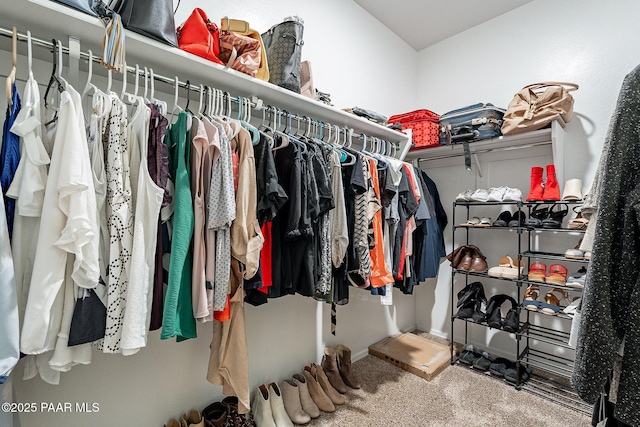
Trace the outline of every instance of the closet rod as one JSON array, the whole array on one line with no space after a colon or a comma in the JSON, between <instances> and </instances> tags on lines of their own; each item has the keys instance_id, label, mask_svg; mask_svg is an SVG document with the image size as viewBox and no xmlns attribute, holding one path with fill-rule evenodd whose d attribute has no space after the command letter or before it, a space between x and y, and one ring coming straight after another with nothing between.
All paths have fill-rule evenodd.
<instances>
[{"instance_id":1,"label":"closet rod","mask_svg":"<svg viewBox=\"0 0 640 427\"><path fill-rule=\"evenodd\" d=\"M34 45L48 49L54 49L54 45L51 40L44 39L31 35L32 46ZM175 85L175 76L173 78L154 73L154 79L161 82L173 86ZM0 35L9 38L13 38L13 30L0 26ZM267 113L267 105L260 106L250 101L250 106L257 111L262 112L264 109ZM307 116L301 116L297 114L287 111L292 120L306 120ZM24 33L17 32L17 40L27 42L27 35ZM198 85L189 84L188 89L198 93L200 89ZM80 50L80 57L86 60L90 59L89 54ZM127 71L135 74L136 68L133 66L126 65ZM187 83L178 80L178 85L187 90ZM352 131L350 137L362 139L361 135ZM91 57L95 63L101 64L101 58L96 56ZM69 55L69 48L62 45L62 53ZM236 97L228 96L232 103L240 103ZM398 142L390 142L396 150L399 149ZM323 127L332 126L327 122L323 122ZM342 132L348 132L347 128L339 127ZM278 110L284 111L282 108ZM311 119L317 122L317 120Z\"/></svg>"},{"instance_id":2,"label":"closet rod","mask_svg":"<svg viewBox=\"0 0 640 427\"><path fill-rule=\"evenodd\" d=\"M551 144L551 141L544 141L546 142L541 142L529 144L513 146L506 146L475 151L470 152L471 155L482 154L493 152L507 151L530 148ZM464 156L464 152L460 152L462 153L457 153L425 158L417 158L418 162L422 161L426 161L439 160Z\"/></svg>"}]
</instances>

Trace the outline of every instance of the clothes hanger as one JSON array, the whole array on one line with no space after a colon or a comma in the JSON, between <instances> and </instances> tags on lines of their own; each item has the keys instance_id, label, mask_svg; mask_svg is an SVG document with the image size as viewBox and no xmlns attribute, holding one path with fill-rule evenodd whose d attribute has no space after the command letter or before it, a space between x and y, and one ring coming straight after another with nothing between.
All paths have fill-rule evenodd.
<instances>
[{"instance_id":1,"label":"clothes hanger","mask_svg":"<svg viewBox=\"0 0 640 427\"><path fill-rule=\"evenodd\" d=\"M107 84L107 93L110 93L111 91L113 78L112 75L112 69L108 69Z\"/></svg>"},{"instance_id":2,"label":"clothes hanger","mask_svg":"<svg viewBox=\"0 0 640 427\"><path fill-rule=\"evenodd\" d=\"M172 110L170 123L173 123L174 115L183 111L183 109L179 106L178 102L179 94L179 81L177 76L175 76L174 83L174 99L173 110Z\"/></svg>"},{"instance_id":3,"label":"clothes hanger","mask_svg":"<svg viewBox=\"0 0 640 427\"><path fill-rule=\"evenodd\" d=\"M149 99L150 103L157 105L159 113L165 117L168 113L168 107L167 103L161 100L155 98L155 80L154 73L152 68L150 68L149 71L150 91L150 95ZM176 79L177 81L177 76Z\"/></svg>"},{"instance_id":4,"label":"clothes hanger","mask_svg":"<svg viewBox=\"0 0 640 427\"><path fill-rule=\"evenodd\" d=\"M12 68L6 80L6 94L9 106L12 107L13 103L12 96L13 98L13 86L16 80L17 66L17 28L14 26L12 30ZM29 70L31 73L31 63L29 66Z\"/></svg>"},{"instance_id":5,"label":"clothes hanger","mask_svg":"<svg viewBox=\"0 0 640 427\"><path fill-rule=\"evenodd\" d=\"M84 102L89 94L93 92L94 94L97 90L97 87L91 82L92 78L93 60L93 55L91 50L88 50L88 66L87 81L83 90L81 97Z\"/></svg>"},{"instance_id":6,"label":"clothes hanger","mask_svg":"<svg viewBox=\"0 0 640 427\"><path fill-rule=\"evenodd\" d=\"M276 151L280 149L284 148L288 146L290 142L290 137L284 132L280 131L281 122L283 110L280 110L273 106L274 117L273 115L273 134L278 137L277 140L279 140L281 144L272 146L272 151ZM286 124L285 129L286 131Z\"/></svg>"},{"instance_id":7,"label":"clothes hanger","mask_svg":"<svg viewBox=\"0 0 640 427\"><path fill-rule=\"evenodd\" d=\"M198 115L200 117L204 116L203 115L204 108L203 104L204 90L205 92L204 86L205 85L201 84L199 86L199 96Z\"/></svg>"},{"instance_id":8,"label":"clothes hanger","mask_svg":"<svg viewBox=\"0 0 640 427\"><path fill-rule=\"evenodd\" d=\"M65 87L63 83L59 78L58 69L58 59L59 57L58 52L60 49L60 45L56 43L56 39L52 39L53 52L52 65L52 71L49 82L45 91L44 98L44 104L45 108L51 108L55 111L53 118L49 121L45 123L45 127L49 125L56 122L58 117L58 113L57 108L49 104L47 100L48 99L48 95L53 85L55 85L57 90L61 93L65 91ZM60 64L60 68L63 66Z\"/></svg>"},{"instance_id":9,"label":"clothes hanger","mask_svg":"<svg viewBox=\"0 0 640 427\"><path fill-rule=\"evenodd\" d=\"M148 91L148 68L146 67L144 67L144 87L143 98L146 104L149 104L150 102L149 98L147 97Z\"/></svg>"},{"instance_id":10,"label":"clothes hanger","mask_svg":"<svg viewBox=\"0 0 640 427\"><path fill-rule=\"evenodd\" d=\"M260 133L257 128L250 124L251 116L251 102L248 98L242 97L238 97L241 98L244 113L241 122L242 126L250 132L252 139L252 145L256 145L260 140Z\"/></svg>"}]
</instances>

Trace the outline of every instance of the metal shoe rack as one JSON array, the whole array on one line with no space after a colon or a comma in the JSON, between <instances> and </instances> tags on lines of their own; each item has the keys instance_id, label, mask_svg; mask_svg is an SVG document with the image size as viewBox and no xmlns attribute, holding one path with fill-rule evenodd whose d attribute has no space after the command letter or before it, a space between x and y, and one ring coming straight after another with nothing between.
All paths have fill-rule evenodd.
<instances>
[{"instance_id":1,"label":"metal shoe rack","mask_svg":"<svg viewBox=\"0 0 640 427\"><path fill-rule=\"evenodd\" d=\"M561 311L554 317L562 319L562 328L558 329L542 326L535 321L536 317L549 318L553 316L523 309L521 304L523 296L522 287L535 284L542 288L556 288L577 293L580 289L541 282L529 281L526 275L530 265L538 260L546 260L558 263L582 263L586 265L588 261L567 258L562 254L532 250L532 241L535 236L550 233L585 234L583 230L571 230L566 228L550 229L527 227L467 227L459 225L460 221L456 217L456 207L466 207L466 221L470 220L470 209L475 206L516 206L519 213L526 208L529 218L533 207L541 205L578 205L582 202L564 201L557 202L453 202L453 215L452 238L454 249L458 246L455 239L456 230L465 229L465 244L469 245L471 230L494 231L515 231L518 236L518 266L522 260L526 259L526 268L515 280L489 276L487 272L472 272L453 268L451 283L451 364L455 364L458 360L454 353L454 320L461 320L465 321L464 344L468 342L469 323L478 324L469 319L456 319L453 315L456 309L455 277L461 275L465 278L465 287L469 282L469 277L478 277L515 283L517 288L518 314L521 320L519 329L515 336L516 346L515 359L518 376L515 387L549 399L561 405L587 414L591 414L591 406L582 401L572 389L569 382L574 363L573 348L569 346L569 331L572 318ZM527 381L523 382L520 376L522 365L531 368L533 373ZM571 356L554 354L553 349L565 349ZM552 347L552 351L547 351L537 348L539 343ZM526 250L523 250L522 236L526 233ZM540 299L544 298L545 292L541 291ZM484 327L489 326L481 322Z\"/></svg>"}]
</instances>

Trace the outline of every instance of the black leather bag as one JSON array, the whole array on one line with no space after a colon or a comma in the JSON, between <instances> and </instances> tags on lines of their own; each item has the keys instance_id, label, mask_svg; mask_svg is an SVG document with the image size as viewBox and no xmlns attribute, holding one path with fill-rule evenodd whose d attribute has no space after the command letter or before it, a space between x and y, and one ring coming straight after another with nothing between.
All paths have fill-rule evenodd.
<instances>
[{"instance_id":1,"label":"black leather bag","mask_svg":"<svg viewBox=\"0 0 640 427\"><path fill-rule=\"evenodd\" d=\"M302 19L298 17L287 17L283 22L272 27L266 32L261 35L264 45L269 66L269 82L295 92L300 93L301 87L301 50L304 43L303 38L304 23Z\"/></svg>"},{"instance_id":2,"label":"black leather bag","mask_svg":"<svg viewBox=\"0 0 640 427\"><path fill-rule=\"evenodd\" d=\"M174 18L173 0L122 0L119 8L117 11L121 17L124 27L132 31L146 36L166 44L173 46L177 46L176 35L176 29ZM180 3L179 0L176 10Z\"/></svg>"}]
</instances>

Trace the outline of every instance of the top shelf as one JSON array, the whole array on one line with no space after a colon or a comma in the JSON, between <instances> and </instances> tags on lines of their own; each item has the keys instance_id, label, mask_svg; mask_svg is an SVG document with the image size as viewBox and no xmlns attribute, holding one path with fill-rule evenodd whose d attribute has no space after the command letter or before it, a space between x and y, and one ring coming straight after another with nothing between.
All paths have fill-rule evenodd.
<instances>
[{"instance_id":1,"label":"top shelf","mask_svg":"<svg viewBox=\"0 0 640 427\"><path fill-rule=\"evenodd\" d=\"M232 95L261 98L264 102L300 115L304 115L336 125L355 129L357 133L363 132L367 135L394 142L400 142L398 157L411 142L408 136L354 115L271 84L219 65L173 47L168 46L133 32L126 31L126 47L127 61L129 65L137 64L153 68L155 73L170 76L178 75L182 81L188 79L195 83L201 83L232 92ZM21 33L30 29L34 36L49 39L60 39L66 46L70 35L78 37L82 44L82 50L91 49L95 52L100 52L104 30L103 24L96 18L49 0L1 0L3 12L0 16L0 25L10 28L15 25ZM50 53L42 49L34 49L34 57L50 62ZM10 50L10 39L1 42L0 48ZM106 70L101 67L94 67L94 73L106 75ZM19 51L27 50L23 47L19 47Z\"/></svg>"}]
</instances>

